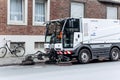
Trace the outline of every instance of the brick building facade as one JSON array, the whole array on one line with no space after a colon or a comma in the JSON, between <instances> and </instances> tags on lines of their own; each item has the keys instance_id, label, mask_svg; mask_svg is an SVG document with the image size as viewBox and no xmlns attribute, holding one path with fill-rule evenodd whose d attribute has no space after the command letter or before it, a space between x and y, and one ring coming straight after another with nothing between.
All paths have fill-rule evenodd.
<instances>
[{"instance_id":1,"label":"brick building facade","mask_svg":"<svg viewBox=\"0 0 120 80\"><path fill-rule=\"evenodd\" d=\"M95 18L105 18L116 19L120 19L120 1L118 0L0 0L0 35L1 35L0 39L3 40L3 38L9 39L11 40L13 44L10 43L10 46L15 44L21 42L24 44L27 53L31 53L30 49L31 50L33 50L32 53L41 48L43 48L44 39L45 27L43 23L46 21L54 19L69 17L76 17Z\"/></svg>"}]
</instances>

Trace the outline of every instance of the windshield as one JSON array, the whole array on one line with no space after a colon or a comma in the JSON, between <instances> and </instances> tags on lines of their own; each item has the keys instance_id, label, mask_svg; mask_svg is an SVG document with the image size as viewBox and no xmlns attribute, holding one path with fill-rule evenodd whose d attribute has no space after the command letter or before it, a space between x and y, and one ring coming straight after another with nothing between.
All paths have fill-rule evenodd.
<instances>
[{"instance_id":1,"label":"windshield","mask_svg":"<svg viewBox=\"0 0 120 80\"><path fill-rule=\"evenodd\" d=\"M48 43L61 43L62 35L62 28L64 23L63 22L55 21L53 22L52 22L48 24L47 24L46 37L45 42Z\"/></svg>"}]
</instances>

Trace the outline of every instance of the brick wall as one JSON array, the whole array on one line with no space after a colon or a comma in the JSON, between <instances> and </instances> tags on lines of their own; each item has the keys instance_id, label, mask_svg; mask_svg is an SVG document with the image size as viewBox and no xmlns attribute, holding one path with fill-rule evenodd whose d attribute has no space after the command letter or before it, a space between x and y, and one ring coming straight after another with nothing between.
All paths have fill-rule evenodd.
<instances>
[{"instance_id":1,"label":"brick wall","mask_svg":"<svg viewBox=\"0 0 120 80\"><path fill-rule=\"evenodd\" d=\"M50 5L50 19L55 19L69 17L70 15L70 5L71 1L81 2L85 4L85 17L90 18L106 18L106 5L109 6L114 6L118 7L118 16L119 14L118 18L120 19L120 13L119 15L120 9L120 8L119 4L115 4L101 3L96 0L51 0ZM45 31L45 27L39 26L32 26L32 0L28 0L28 24L27 26L23 26L7 25L7 0L0 0L0 34L3 35L43 35Z\"/></svg>"},{"instance_id":2,"label":"brick wall","mask_svg":"<svg viewBox=\"0 0 120 80\"><path fill-rule=\"evenodd\" d=\"M70 0L51 0L51 6L50 11L51 9L50 13L50 17L51 19L55 19L62 18L69 17L70 13Z\"/></svg>"},{"instance_id":3,"label":"brick wall","mask_svg":"<svg viewBox=\"0 0 120 80\"><path fill-rule=\"evenodd\" d=\"M105 18L106 14L106 8L104 4L102 4L96 0L88 0L85 4L85 10L86 8L85 12L86 16L84 17L91 18Z\"/></svg>"}]
</instances>

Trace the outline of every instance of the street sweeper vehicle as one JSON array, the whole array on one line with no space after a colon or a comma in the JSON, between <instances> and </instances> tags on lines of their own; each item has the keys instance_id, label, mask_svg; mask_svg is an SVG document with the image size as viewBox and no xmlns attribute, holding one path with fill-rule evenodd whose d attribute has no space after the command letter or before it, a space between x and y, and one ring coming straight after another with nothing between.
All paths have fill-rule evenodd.
<instances>
[{"instance_id":1,"label":"street sweeper vehicle","mask_svg":"<svg viewBox=\"0 0 120 80\"><path fill-rule=\"evenodd\" d=\"M101 60L108 59L112 61L116 61L119 59L120 55L120 20L106 19L101 19L83 18L67 18L63 19L59 19L50 21L46 23L46 29L45 42L44 46L46 53L39 54L37 57L41 60L43 56L45 56L49 58L49 61L58 62L68 62L77 61L84 64L89 62L92 60L97 59Z\"/></svg>"}]
</instances>

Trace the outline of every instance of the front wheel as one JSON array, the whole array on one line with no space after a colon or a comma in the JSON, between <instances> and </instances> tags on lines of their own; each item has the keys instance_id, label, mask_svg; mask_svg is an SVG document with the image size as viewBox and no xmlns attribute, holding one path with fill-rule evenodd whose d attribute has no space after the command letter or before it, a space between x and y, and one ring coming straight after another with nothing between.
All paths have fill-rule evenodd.
<instances>
[{"instance_id":1,"label":"front wheel","mask_svg":"<svg viewBox=\"0 0 120 80\"><path fill-rule=\"evenodd\" d=\"M15 54L17 57L21 57L25 54L25 50L24 47L20 46L19 46L15 48Z\"/></svg>"},{"instance_id":2,"label":"front wheel","mask_svg":"<svg viewBox=\"0 0 120 80\"><path fill-rule=\"evenodd\" d=\"M112 48L110 52L110 59L111 61L115 61L119 60L120 52L120 50L119 49L115 47L116 48Z\"/></svg>"},{"instance_id":3,"label":"front wheel","mask_svg":"<svg viewBox=\"0 0 120 80\"><path fill-rule=\"evenodd\" d=\"M89 62L90 60L90 51L87 49L83 49L79 52L78 61L80 63L85 64Z\"/></svg>"},{"instance_id":4,"label":"front wheel","mask_svg":"<svg viewBox=\"0 0 120 80\"><path fill-rule=\"evenodd\" d=\"M5 56L7 52L7 49L5 47L1 47L0 50L0 58L6 57Z\"/></svg>"}]
</instances>

